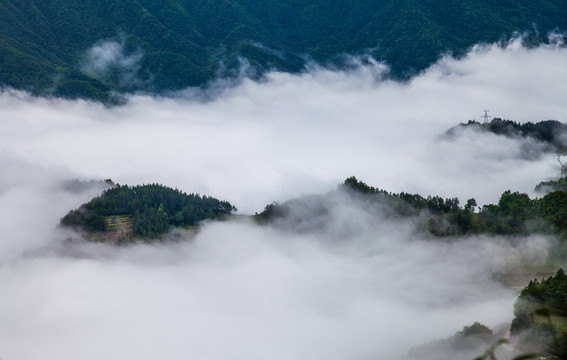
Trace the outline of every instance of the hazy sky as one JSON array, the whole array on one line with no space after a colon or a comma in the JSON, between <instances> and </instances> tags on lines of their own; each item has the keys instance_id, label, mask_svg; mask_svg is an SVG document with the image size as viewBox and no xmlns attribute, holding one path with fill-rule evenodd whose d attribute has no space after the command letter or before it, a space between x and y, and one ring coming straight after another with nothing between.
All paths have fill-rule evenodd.
<instances>
[{"instance_id":1,"label":"hazy sky","mask_svg":"<svg viewBox=\"0 0 567 360\"><path fill-rule=\"evenodd\" d=\"M358 223L359 227L342 246L329 245L329 230L302 236L241 223L208 224L192 241L159 247L143 246L118 249L83 244L67 249L60 241L66 236L54 228L63 215L100 192L100 187L73 194L61 184L67 179L111 179L122 184L159 183L228 200L245 213L261 211L266 204L306 194L327 192L352 174L371 185L391 191L460 197L462 203L473 196L481 203L496 202L505 189L530 193L538 182L560 175L555 157L547 155L538 160L523 160L521 142L485 134L468 133L455 140L440 140L439 135L460 122L478 118L488 108L492 115L521 122L552 119L567 122L567 50L551 46L528 50L513 42L506 47L478 46L460 61L447 57L406 84L380 80L384 65L360 66L346 73L314 67L300 75L272 73L260 84L246 79L205 102L196 99L194 88L167 98L133 95L126 106L107 108L90 102L40 99L7 89L0 96L0 165L0 227L4 232L0 247L0 359L190 359L358 359L404 353L410 345L448 336L477 320L492 326L511 319L513 294L490 281L491 271L499 267L504 258L545 253L548 239L532 238L512 249L505 242L476 239L456 244L433 244L414 237L410 224L379 222L348 201L336 208L336 224Z\"/></svg>"}]
</instances>

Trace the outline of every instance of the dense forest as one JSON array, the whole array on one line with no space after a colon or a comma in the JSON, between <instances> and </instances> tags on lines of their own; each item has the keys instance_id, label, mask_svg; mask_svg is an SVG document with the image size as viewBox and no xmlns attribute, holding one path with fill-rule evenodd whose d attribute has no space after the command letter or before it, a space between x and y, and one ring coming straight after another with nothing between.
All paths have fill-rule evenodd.
<instances>
[{"instance_id":1,"label":"dense forest","mask_svg":"<svg viewBox=\"0 0 567 360\"><path fill-rule=\"evenodd\" d=\"M567 359L567 276L563 269L559 269L555 275L541 281L533 280L522 290L514 305L514 318L510 330L513 335L520 336L519 347L527 351L537 351L549 359Z\"/></svg>"},{"instance_id":2,"label":"dense forest","mask_svg":"<svg viewBox=\"0 0 567 360\"><path fill-rule=\"evenodd\" d=\"M351 176L335 191L325 195L305 197L288 201L281 204L273 203L266 206L263 212L256 215L257 221L277 224L283 221L301 223L305 219L298 218L292 210L302 206L305 210L301 214L314 217L324 217L329 210L329 199L338 192L343 192L359 200L379 205L374 211L382 215L417 219L418 228L435 236L459 236L472 234L509 235L550 234L567 235L567 192L554 191L540 198L531 199L526 193L506 191L502 194L497 204L490 204L479 207L474 198L468 199L462 207L458 198L442 198L438 196L430 196L424 197L418 194L400 193L391 193L368 185Z\"/></svg>"},{"instance_id":3,"label":"dense forest","mask_svg":"<svg viewBox=\"0 0 567 360\"><path fill-rule=\"evenodd\" d=\"M561 155L567 154L567 124L554 120L548 120L535 123L530 122L520 123L499 118L493 118L490 122L482 123L472 120L461 124L448 130L444 135L449 138L458 136L460 130L468 129L472 129L489 132L498 135L510 137L521 137L531 139L544 145L542 151L550 152Z\"/></svg>"},{"instance_id":4,"label":"dense forest","mask_svg":"<svg viewBox=\"0 0 567 360\"><path fill-rule=\"evenodd\" d=\"M135 236L142 239L154 238L168 231L172 226L183 227L192 226L205 219L216 219L236 211L235 207L226 201L221 201L212 197L188 194L181 191L156 184L138 186L118 185L105 191L99 196L71 211L61 219L61 225L73 227L92 232L103 232L108 230L109 217L126 216L133 218L133 231Z\"/></svg>"},{"instance_id":5,"label":"dense forest","mask_svg":"<svg viewBox=\"0 0 567 360\"><path fill-rule=\"evenodd\" d=\"M202 85L219 76L231 76L244 58L258 76L268 69L294 72L301 71L309 61L338 66L348 66L349 62L345 55L367 55L390 64L394 78L407 78L424 69L449 51L458 56L477 43L508 39L518 33L526 33L525 44L532 45L547 41L547 32L567 30L567 3L562 0L487 0L445 1L442 6L431 0L390 0L368 1L315 0L310 2L262 0L171 0L158 2L147 0L52 1L40 0L0 0L0 85L28 90L36 94L88 98L112 102L111 92L147 91L158 92Z\"/></svg>"}]
</instances>

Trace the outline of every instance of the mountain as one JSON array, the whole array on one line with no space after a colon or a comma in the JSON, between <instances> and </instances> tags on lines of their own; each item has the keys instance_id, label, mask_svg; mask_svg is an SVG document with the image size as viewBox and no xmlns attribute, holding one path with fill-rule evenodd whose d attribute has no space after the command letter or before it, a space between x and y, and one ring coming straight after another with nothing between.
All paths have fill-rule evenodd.
<instances>
[{"instance_id":1,"label":"mountain","mask_svg":"<svg viewBox=\"0 0 567 360\"><path fill-rule=\"evenodd\" d=\"M354 177L349 177L335 190L322 195L305 196L282 203L274 203L267 205L263 211L253 217L258 223L271 225L289 231L304 233L316 232L334 222L334 217L338 209L346 203L352 203L369 216L376 219L384 218L393 221L400 219L410 220L414 223L416 231L436 237L457 237L482 234L490 236L504 236L517 237L535 235L555 235L563 241L567 240L567 191L553 191L540 198L530 198L527 194L506 190L501 196L497 204L489 204L478 207L475 198L470 198L462 207L458 198L450 198L444 199L438 196L422 196L418 194L403 193L391 193L368 185Z\"/></svg>"},{"instance_id":2,"label":"mountain","mask_svg":"<svg viewBox=\"0 0 567 360\"><path fill-rule=\"evenodd\" d=\"M489 132L496 135L527 140L526 147L531 146L530 150L526 149L525 153L530 155L535 158L544 153L552 153L558 156L562 156L567 154L567 124L554 120L547 120L534 123L532 122L520 123L509 120L504 120L500 118L494 118L490 122L480 123L471 119L466 123L462 123L450 129L444 133L442 137L446 139L452 139L461 136L463 131L472 130L483 132Z\"/></svg>"},{"instance_id":3,"label":"mountain","mask_svg":"<svg viewBox=\"0 0 567 360\"><path fill-rule=\"evenodd\" d=\"M205 219L217 219L236 211L235 207L228 202L209 197L196 194L187 194L181 191L157 184L130 186L118 184L104 191L101 195L82 205L77 210L72 210L61 219L60 225L77 229L85 233L87 237L92 240L122 244L137 240L142 241L148 241L156 238L167 231L172 227L192 227Z\"/></svg>"},{"instance_id":4,"label":"mountain","mask_svg":"<svg viewBox=\"0 0 567 360\"><path fill-rule=\"evenodd\" d=\"M567 30L567 3L562 0L445 0L442 5L434 0L314 0L307 2L295 0L284 1L266 0L87 0L78 2L67 0L0 0L0 84L38 94L108 100L111 92L149 91L158 92L202 85L218 76L226 76L236 72L243 58L250 63L253 74L260 75L268 69L296 72L302 70L308 60L341 66L347 65L345 54L369 55L390 63L393 77L406 78L427 67L442 54L449 51L459 55L476 43L496 41L509 38L517 32L530 32L527 41L535 44L544 41L549 30Z\"/></svg>"}]
</instances>

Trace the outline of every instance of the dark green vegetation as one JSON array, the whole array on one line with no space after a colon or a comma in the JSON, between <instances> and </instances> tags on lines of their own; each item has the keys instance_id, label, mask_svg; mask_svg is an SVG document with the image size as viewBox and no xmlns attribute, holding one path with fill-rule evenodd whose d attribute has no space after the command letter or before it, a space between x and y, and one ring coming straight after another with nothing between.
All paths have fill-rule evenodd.
<instances>
[{"instance_id":1,"label":"dark green vegetation","mask_svg":"<svg viewBox=\"0 0 567 360\"><path fill-rule=\"evenodd\" d=\"M547 193L555 191L567 191L567 177L563 176L560 179L547 181L542 182L537 185L536 184L535 191L536 191L540 193Z\"/></svg>"},{"instance_id":2,"label":"dark green vegetation","mask_svg":"<svg viewBox=\"0 0 567 360\"><path fill-rule=\"evenodd\" d=\"M545 42L548 31L567 29L567 3L562 0L452 0L441 3L431 0L352 0L277 1L273 0L90 0L82 1L58 0L0 0L0 84L31 91L36 94L89 98L110 101L109 90L128 91L138 90L161 91L201 85L218 76L230 74L239 64L240 58L246 58L259 75L268 68L294 72L302 69L308 59L344 66L348 64L342 54L370 55L391 65L394 76L406 78L425 68L448 51L460 56L471 46L480 42L492 42L510 38L516 32L529 33L525 41L529 44ZM112 40L118 47L119 58L105 63L105 69L89 67L88 49Z\"/></svg>"},{"instance_id":3,"label":"dark green vegetation","mask_svg":"<svg viewBox=\"0 0 567 360\"><path fill-rule=\"evenodd\" d=\"M551 152L557 154L567 154L567 124L554 120L550 120L533 123L532 122L520 123L509 120L504 120L500 118L494 118L490 123L481 123L471 120L465 124L461 124L447 131L446 136L451 137L458 136L459 130L468 129L474 129L508 137L519 137L534 140L543 146L536 151L541 152Z\"/></svg>"},{"instance_id":4,"label":"dark green vegetation","mask_svg":"<svg viewBox=\"0 0 567 360\"><path fill-rule=\"evenodd\" d=\"M535 191L542 194L546 194L555 191L567 191L567 165L563 158L567 153L567 124L554 120L550 120L533 123L532 122L520 123L509 120L504 120L500 118L494 118L491 122L485 123L480 123L472 120L452 128L445 133L445 137L451 139L459 136L463 130L467 130L471 129L483 132L489 132L498 135L514 138L520 138L527 140L522 149L522 156L531 159L537 158L544 154L552 153L556 156L561 167L561 176L559 179L542 182L535 186Z\"/></svg>"},{"instance_id":5,"label":"dark green vegetation","mask_svg":"<svg viewBox=\"0 0 567 360\"><path fill-rule=\"evenodd\" d=\"M166 232L173 226L187 227L192 226L205 219L216 219L229 214L237 209L228 202L210 197L184 193L178 190L156 184L136 186L119 185L105 191L99 196L75 210L71 211L61 219L61 225L74 227L91 232L103 232L109 230L109 224L118 225L122 222L131 224L134 235L142 239L154 238Z\"/></svg>"},{"instance_id":6,"label":"dark green vegetation","mask_svg":"<svg viewBox=\"0 0 567 360\"><path fill-rule=\"evenodd\" d=\"M540 281L534 280L524 287L517 298L514 307L514 318L510 328L510 339L504 338L506 332L504 328L499 333L495 333L485 326L477 322L470 326L466 326L463 330L446 339L434 341L414 348L410 351L410 358L429 359L473 359L478 360L504 358L515 360L537 359L560 360L567 360L567 276L563 269L559 269L556 274ZM502 348L502 344L513 344L512 348Z\"/></svg>"},{"instance_id":7,"label":"dark green vegetation","mask_svg":"<svg viewBox=\"0 0 567 360\"><path fill-rule=\"evenodd\" d=\"M473 359L479 354L492 346L503 334L499 333L495 334L491 329L477 322L469 326L465 326L463 330L446 339L433 341L410 349L409 354L409 359L432 360L446 359L457 360L469 360Z\"/></svg>"},{"instance_id":8,"label":"dark green vegetation","mask_svg":"<svg viewBox=\"0 0 567 360\"><path fill-rule=\"evenodd\" d=\"M507 191L502 194L497 204L491 204L478 207L474 199L469 199L463 207L457 197L444 199L438 196L424 197L418 194L400 193L392 193L372 187L358 180L354 177L349 177L336 191L343 191L364 203L376 204L372 211L388 217L400 217L416 219L419 229L426 231L435 236L450 236L476 234L506 235L556 234L567 237L567 192L555 191L540 198L532 199L525 193ZM259 221L276 223L285 220L298 224L305 220L296 216L292 210L300 207L304 209L301 213L306 216L321 217L329 212L329 200L335 192L326 195L305 197L280 204L274 203L267 206L257 217Z\"/></svg>"},{"instance_id":9,"label":"dark green vegetation","mask_svg":"<svg viewBox=\"0 0 567 360\"><path fill-rule=\"evenodd\" d=\"M547 359L567 359L567 276L563 269L559 269L555 275L540 282L536 280L532 281L522 291L515 302L514 311L515 317L511 326L511 334L520 336L519 346L526 350L542 352Z\"/></svg>"}]
</instances>

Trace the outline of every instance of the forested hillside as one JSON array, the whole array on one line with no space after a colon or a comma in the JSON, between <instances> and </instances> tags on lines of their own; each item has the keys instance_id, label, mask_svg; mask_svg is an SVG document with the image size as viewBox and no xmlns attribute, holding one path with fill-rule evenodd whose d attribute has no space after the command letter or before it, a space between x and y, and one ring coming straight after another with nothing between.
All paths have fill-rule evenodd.
<instances>
[{"instance_id":1,"label":"forested hillside","mask_svg":"<svg viewBox=\"0 0 567 360\"><path fill-rule=\"evenodd\" d=\"M418 229L439 237L478 234L524 236L534 234L556 234L565 238L567 234L567 191L554 191L540 198L531 198L526 194L507 190L501 196L497 204L490 204L479 207L474 198L469 199L462 206L458 198L442 198L438 196L422 196L418 194L403 193L391 193L368 185L351 176L335 191L322 195L307 196L287 201L281 204L275 203L267 205L263 212L255 216L258 221L281 225L296 231L314 231L303 224L324 224L332 221L331 215L335 198L343 193L363 204L367 205L367 210L379 217L414 219Z\"/></svg>"},{"instance_id":2,"label":"forested hillside","mask_svg":"<svg viewBox=\"0 0 567 360\"><path fill-rule=\"evenodd\" d=\"M539 351L548 359L565 359L567 355L567 276L563 269L559 269L555 275L540 281L536 279L532 281L522 290L515 303L514 310L514 319L511 325L511 334L520 336L519 347L529 351Z\"/></svg>"},{"instance_id":3,"label":"forested hillside","mask_svg":"<svg viewBox=\"0 0 567 360\"><path fill-rule=\"evenodd\" d=\"M273 68L286 71L300 71L309 59L325 63L345 64L341 54L368 54L391 65L394 77L407 77L425 68L447 51L459 54L478 42L492 42L511 37L516 32L530 32L527 41L533 43L544 42L549 31L567 29L567 2L560 0L497 0L446 1L443 5L431 0L392 0L364 1L316 0L307 2L263 0L178 0L156 1L144 0L30 1L0 0L0 84L40 94L108 100L110 90L127 91L143 90L157 92L201 85L218 76L228 75L238 66L240 59L246 59L258 73Z\"/></svg>"},{"instance_id":4,"label":"forested hillside","mask_svg":"<svg viewBox=\"0 0 567 360\"><path fill-rule=\"evenodd\" d=\"M205 219L214 219L231 213L237 209L227 201L221 201L211 197L194 194L186 194L178 190L156 184L135 186L119 185L105 191L100 195L77 209L71 211L61 219L61 225L80 229L91 232L104 232L108 230L113 217L125 216L130 219L131 230L135 236L143 240L157 237L166 232L173 226L192 226Z\"/></svg>"},{"instance_id":5,"label":"forested hillside","mask_svg":"<svg viewBox=\"0 0 567 360\"><path fill-rule=\"evenodd\" d=\"M499 118L493 118L490 122L482 123L472 120L461 124L448 130L444 135L450 138L458 136L460 130L472 129L489 132L498 135L509 137L518 137L527 138L542 144L541 151L554 153L558 155L563 155L567 154L567 124L554 120L547 120L534 123L530 122L520 123Z\"/></svg>"}]
</instances>

